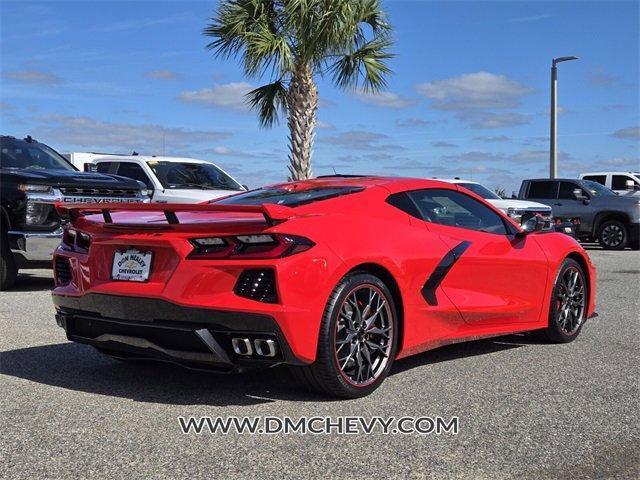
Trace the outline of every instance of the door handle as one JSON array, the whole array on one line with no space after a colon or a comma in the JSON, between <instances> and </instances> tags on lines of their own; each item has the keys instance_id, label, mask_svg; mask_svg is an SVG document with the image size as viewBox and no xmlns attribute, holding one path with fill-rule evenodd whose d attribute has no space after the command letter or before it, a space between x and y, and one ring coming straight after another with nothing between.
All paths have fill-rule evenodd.
<instances>
[{"instance_id":1,"label":"door handle","mask_svg":"<svg viewBox=\"0 0 640 480\"><path fill-rule=\"evenodd\" d=\"M562 203L555 203L552 205L557 206L562 206Z\"/></svg>"}]
</instances>

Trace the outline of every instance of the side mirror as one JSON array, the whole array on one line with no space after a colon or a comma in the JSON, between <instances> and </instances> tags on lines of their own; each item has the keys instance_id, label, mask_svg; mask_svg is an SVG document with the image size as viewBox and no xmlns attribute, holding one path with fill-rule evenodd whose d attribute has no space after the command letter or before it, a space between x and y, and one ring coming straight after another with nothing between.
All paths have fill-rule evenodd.
<instances>
[{"instance_id":1,"label":"side mirror","mask_svg":"<svg viewBox=\"0 0 640 480\"><path fill-rule=\"evenodd\" d=\"M541 231L544 227L544 220L542 216L538 215L534 215L523 221L521 225L522 229L520 236L522 236Z\"/></svg>"},{"instance_id":2,"label":"side mirror","mask_svg":"<svg viewBox=\"0 0 640 480\"><path fill-rule=\"evenodd\" d=\"M626 180L625 185L627 190L628 190L632 191L636 189L636 185L634 181L632 180Z\"/></svg>"},{"instance_id":3,"label":"side mirror","mask_svg":"<svg viewBox=\"0 0 640 480\"><path fill-rule=\"evenodd\" d=\"M575 199L581 201L586 205L590 203L590 201L588 197L583 194L583 190L579 188L575 188L572 193Z\"/></svg>"},{"instance_id":4,"label":"side mirror","mask_svg":"<svg viewBox=\"0 0 640 480\"><path fill-rule=\"evenodd\" d=\"M246 190L244 191L249 191L249 187L245 184L240 185Z\"/></svg>"}]
</instances>

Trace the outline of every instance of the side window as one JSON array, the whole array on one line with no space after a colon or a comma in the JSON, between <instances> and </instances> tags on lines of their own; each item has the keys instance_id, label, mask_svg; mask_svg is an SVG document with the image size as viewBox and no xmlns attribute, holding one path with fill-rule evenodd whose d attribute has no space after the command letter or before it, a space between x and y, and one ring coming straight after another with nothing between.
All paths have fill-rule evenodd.
<instances>
[{"instance_id":1,"label":"side window","mask_svg":"<svg viewBox=\"0 0 640 480\"><path fill-rule=\"evenodd\" d=\"M495 234L507 235L507 229L500 215L476 200L462 193L453 190L435 189L416 190L408 193L417 206L424 219L429 222Z\"/></svg>"},{"instance_id":2,"label":"side window","mask_svg":"<svg viewBox=\"0 0 640 480\"><path fill-rule=\"evenodd\" d=\"M583 180L588 180L596 182L606 186L606 175L588 175L581 178L585 179Z\"/></svg>"},{"instance_id":3,"label":"side window","mask_svg":"<svg viewBox=\"0 0 640 480\"><path fill-rule=\"evenodd\" d=\"M633 180L632 178L625 175L613 175L612 178L612 182L611 189L614 190L625 190L627 189L626 182L629 180Z\"/></svg>"},{"instance_id":4,"label":"side window","mask_svg":"<svg viewBox=\"0 0 640 480\"><path fill-rule=\"evenodd\" d=\"M588 197L590 196L578 185L574 183L570 182L560 182L560 185L558 197L560 199L571 199L575 200L576 199L573 193L574 189L578 189L582 190L582 195Z\"/></svg>"},{"instance_id":5,"label":"side window","mask_svg":"<svg viewBox=\"0 0 640 480\"><path fill-rule=\"evenodd\" d=\"M148 177L143 170L138 164L129 162L121 162L118 171L118 175L134 179L142 182L149 188L153 188L152 184Z\"/></svg>"},{"instance_id":6,"label":"side window","mask_svg":"<svg viewBox=\"0 0 640 480\"><path fill-rule=\"evenodd\" d=\"M386 201L391 205L397 208L414 217L419 218L421 221L423 218L413 201L406 192L400 192L389 196Z\"/></svg>"},{"instance_id":7,"label":"side window","mask_svg":"<svg viewBox=\"0 0 640 480\"><path fill-rule=\"evenodd\" d=\"M96 165L95 170L95 172L108 174L109 173L115 174L117 170L117 162L101 162Z\"/></svg>"},{"instance_id":8,"label":"side window","mask_svg":"<svg viewBox=\"0 0 640 480\"><path fill-rule=\"evenodd\" d=\"M557 188L557 183L554 181L531 181L530 184L528 193L527 198L532 198L549 199L556 198Z\"/></svg>"}]
</instances>

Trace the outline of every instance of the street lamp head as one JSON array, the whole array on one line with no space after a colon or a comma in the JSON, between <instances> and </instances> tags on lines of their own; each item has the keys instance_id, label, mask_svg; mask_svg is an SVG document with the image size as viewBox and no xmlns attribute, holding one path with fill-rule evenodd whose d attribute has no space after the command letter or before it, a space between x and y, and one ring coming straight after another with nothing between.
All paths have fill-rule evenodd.
<instances>
[{"instance_id":1,"label":"street lamp head","mask_svg":"<svg viewBox=\"0 0 640 480\"><path fill-rule=\"evenodd\" d=\"M554 58L552 62L554 66L558 63L566 61L576 60L579 58L575 56L566 56L564 57Z\"/></svg>"}]
</instances>

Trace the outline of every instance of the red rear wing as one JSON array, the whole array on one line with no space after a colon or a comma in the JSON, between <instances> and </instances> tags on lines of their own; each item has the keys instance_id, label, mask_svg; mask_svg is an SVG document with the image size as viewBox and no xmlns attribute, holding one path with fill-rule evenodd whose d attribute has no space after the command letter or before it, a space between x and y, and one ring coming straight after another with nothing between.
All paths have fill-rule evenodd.
<instances>
[{"instance_id":1,"label":"red rear wing","mask_svg":"<svg viewBox=\"0 0 640 480\"><path fill-rule=\"evenodd\" d=\"M63 218L67 216L72 223L82 217L90 215L102 214L104 224L120 225L129 227L136 226L142 227L149 224L117 223L113 221L112 212L152 212L163 213L169 225L177 225L181 223L177 215L178 212L218 212L251 213L262 214L266 222L270 226L287 220L295 215L295 210L290 207L274 204L250 205L193 204L132 203L118 203L102 204L88 203L80 204L56 203L56 209Z\"/></svg>"}]
</instances>

